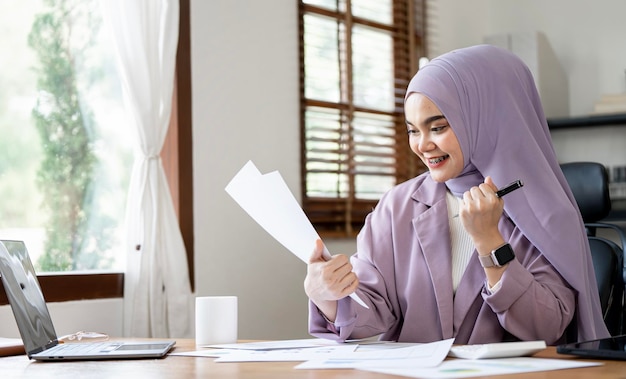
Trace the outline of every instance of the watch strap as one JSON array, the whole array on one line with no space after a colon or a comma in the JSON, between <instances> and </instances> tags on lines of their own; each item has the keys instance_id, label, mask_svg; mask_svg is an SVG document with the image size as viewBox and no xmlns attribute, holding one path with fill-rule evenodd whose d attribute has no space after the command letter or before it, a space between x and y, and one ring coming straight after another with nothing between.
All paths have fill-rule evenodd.
<instances>
[{"instance_id":1,"label":"watch strap","mask_svg":"<svg viewBox=\"0 0 626 379\"><path fill-rule=\"evenodd\" d=\"M495 263L491 253L488 255L479 255L479 260L482 267L485 268L496 267L496 263Z\"/></svg>"},{"instance_id":2,"label":"watch strap","mask_svg":"<svg viewBox=\"0 0 626 379\"><path fill-rule=\"evenodd\" d=\"M515 256L510 244L506 243L496 249L495 249L488 255L479 255L479 260L483 268L497 267L501 267L507 263L514 259Z\"/></svg>"}]
</instances>

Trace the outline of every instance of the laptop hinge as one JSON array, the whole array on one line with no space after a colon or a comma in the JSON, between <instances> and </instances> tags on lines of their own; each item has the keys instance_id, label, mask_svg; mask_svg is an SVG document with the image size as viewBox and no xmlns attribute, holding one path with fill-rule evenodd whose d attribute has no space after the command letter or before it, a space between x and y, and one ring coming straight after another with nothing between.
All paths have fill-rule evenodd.
<instances>
[{"instance_id":1,"label":"laptop hinge","mask_svg":"<svg viewBox=\"0 0 626 379\"><path fill-rule=\"evenodd\" d=\"M32 354L33 355L46 350L59 344L58 340L54 339L56 340L52 340L45 344L43 347L39 347L28 352L27 355L29 358Z\"/></svg>"}]
</instances>

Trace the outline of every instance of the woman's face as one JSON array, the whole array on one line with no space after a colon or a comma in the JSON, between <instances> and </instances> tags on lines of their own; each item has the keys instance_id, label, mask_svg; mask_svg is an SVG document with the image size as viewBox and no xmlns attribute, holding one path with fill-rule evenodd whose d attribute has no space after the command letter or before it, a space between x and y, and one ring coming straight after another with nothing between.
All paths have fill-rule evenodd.
<instances>
[{"instance_id":1,"label":"woman's face","mask_svg":"<svg viewBox=\"0 0 626 379\"><path fill-rule=\"evenodd\" d=\"M405 114L410 148L424 163L428 168L433 179L438 182L443 182L456 177L462 172L464 165L462 150L455 134L440 110L428 97L418 93L411 93L405 103Z\"/></svg>"}]
</instances>

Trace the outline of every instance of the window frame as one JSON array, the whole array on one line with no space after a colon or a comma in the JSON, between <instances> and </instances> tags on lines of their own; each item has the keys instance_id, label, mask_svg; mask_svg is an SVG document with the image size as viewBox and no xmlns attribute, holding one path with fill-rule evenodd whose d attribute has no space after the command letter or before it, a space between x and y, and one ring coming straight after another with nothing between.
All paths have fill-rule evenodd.
<instances>
[{"instance_id":1,"label":"window frame","mask_svg":"<svg viewBox=\"0 0 626 379\"><path fill-rule=\"evenodd\" d=\"M347 197L314 197L307 194L307 150L306 112L309 107L317 107L334 110L350 121L345 122L350 124L353 116L362 110L370 114L379 114L392 117L395 130L395 136L393 145L395 162L393 175L397 184L424 172L426 168L408 148L405 120L402 103L398 101L399 95L404 93L408 83L418 68L418 57L425 56L426 4L426 0L392 0L393 8L393 22L391 26L360 18L348 12L336 11L310 4L299 1L300 83L300 123L302 207L321 237L355 237L363 225L366 216L377 205L378 200L356 198L354 185L356 174L352 163L357 155L354 150L354 143L351 137L346 144L351 158L346 161L349 168L336 170L332 174L342 174L348 177L349 188ZM396 99L394 112L380 112L370 109L362 109L355 105L350 95L352 83L352 65L348 62L346 72L341 72L348 77L344 86L348 88L337 103L305 98L305 41L304 18L305 14L313 14L323 17L333 18L345 25L347 31L356 23L392 32L394 44L393 61ZM351 10L351 0L343 0L346 9ZM345 55L351 54L351 45L345 48ZM347 127L352 130L352 124Z\"/></svg>"},{"instance_id":2,"label":"window frame","mask_svg":"<svg viewBox=\"0 0 626 379\"><path fill-rule=\"evenodd\" d=\"M179 33L172 112L169 129L161 155L163 165L169 184L186 250L191 288L194 290L194 245L193 222L193 193L191 83L190 24L190 0L180 0L180 10ZM124 272L69 272L60 274L52 273L37 274L46 301L51 302L113 298L122 298L124 294ZM8 301L4 288L0 282L0 305L7 305Z\"/></svg>"}]
</instances>

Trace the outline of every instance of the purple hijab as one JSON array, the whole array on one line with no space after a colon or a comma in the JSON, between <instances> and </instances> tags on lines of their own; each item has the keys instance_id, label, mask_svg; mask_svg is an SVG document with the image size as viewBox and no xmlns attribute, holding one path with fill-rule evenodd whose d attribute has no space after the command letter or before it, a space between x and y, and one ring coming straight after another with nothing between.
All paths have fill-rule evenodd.
<instances>
[{"instance_id":1,"label":"purple hijab","mask_svg":"<svg viewBox=\"0 0 626 379\"><path fill-rule=\"evenodd\" d=\"M422 68L409 83L407 93L419 92L428 97L442 112L457 136L463 153L465 166L461 175L446 182L447 187L458 196L483 181L485 176L491 176L496 186L501 187L520 178L525 186L505 198L504 207L506 213L536 248L547 258L563 277L577 292L577 318L578 340L587 340L609 336L602 317L597 287L589 246L581 216L558 162L540 100L532 75L526 65L515 55L503 49L488 45L480 45L456 50L434 59Z\"/></svg>"}]
</instances>

